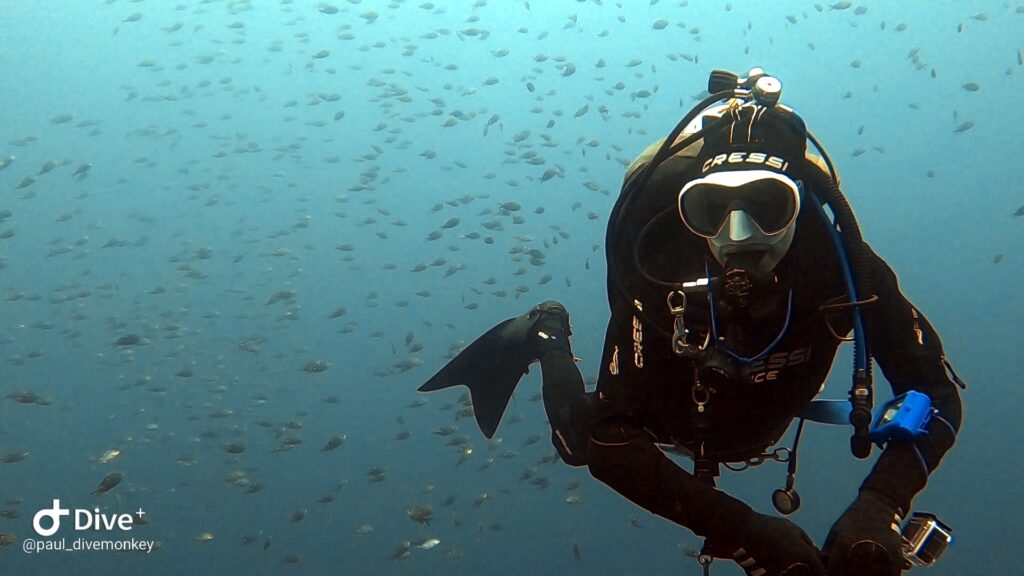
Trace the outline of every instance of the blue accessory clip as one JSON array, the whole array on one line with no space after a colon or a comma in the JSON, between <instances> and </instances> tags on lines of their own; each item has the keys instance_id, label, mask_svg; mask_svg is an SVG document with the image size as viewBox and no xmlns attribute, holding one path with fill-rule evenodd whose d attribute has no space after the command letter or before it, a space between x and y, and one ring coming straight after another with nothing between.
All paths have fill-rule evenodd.
<instances>
[{"instance_id":1,"label":"blue accessory clip","mask_svg":"<svg viewBox=\"0 0 1024 576\"><path fill-rule=\"evenodd\" d=\"M894 398L884 405L875 418L870 428L868 438L880 446L890 439L908 440L926 432L925 428L933 412L930 399L926 394L914 391L910 391Z\"/></svg>"}]
</instances>

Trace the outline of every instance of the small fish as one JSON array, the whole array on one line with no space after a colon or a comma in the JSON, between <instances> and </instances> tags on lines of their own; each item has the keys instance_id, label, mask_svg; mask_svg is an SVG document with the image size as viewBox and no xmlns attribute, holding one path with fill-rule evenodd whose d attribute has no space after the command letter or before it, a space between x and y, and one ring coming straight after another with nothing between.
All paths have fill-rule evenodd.
<instances>
[{"instance_id":1,"label":"small fish","mask_svg":"<svg viewBox=\"0 0 1024 576\"><path fill-rule=\"evenodd\" d=\"M247 448L246 444L242 442L236 442L228 444L224 447L224 452L231 454L241 454L245 452Z\"/></svg>"},{"instance_id":2,"label":"small fish","mask_svg":"<svg viewBox=\"0 0 1024 576\"><path fill-rule=\"evenodd\" d=\"M41 166L39 170L35 176L39 176L50 172L57 167L57 163L50 160L46 160Z\"/></svg>"},{"instance_id":3,"label":"small fish","mask_svg":"<svg viewBox=\"0 0 1024 576\"><path fill-rule=\"evenodd\" d=\"M445 426L437 428L432 432L436 435L443 437L448 436L454 434L457 430L457 426L453 425L449 426Z\"/></svg>"},{"instance_id":4,"label":"small fish","mask_svg":"<svg viewBox=\"0 0 1024 576\"><path fill-rule=\"evenodd\" d=\"M195 537L195 540L199 542L208 542L213 541L214 537L213 533L209 532L202 532Z\"/></svg>"},{"instance_id":5,"label":"small fish","mask_svg":"<svg viewBox=\"0 0 1024 576\"><path fill-rule=\"evenodd\" d=\"M577 562L581 562L582 560L581 553L577 543L573 543L572 548L572 550L574 558Z\"/></svg>"},{"instance_id":6,"label":"small fish","mask_svg":"<svg viewBox=\"0 0 1024 576\"><path fill-rule=\"evenodd\" d=\"M404 542L391 554L391 558L395 560L401 560L409 556L411 550L411 546L409 542Z\"/></svg>"},{"instance_id":7,"label":"small fish","mask_svg":"<svg viewBox=\"0 0 1024 576\"><path fill-rule=\"evenodd\" d=\"M16 541L16 537L14 534L6 533L0 533L0 549L4 548L12 544Z\"/></svg>"},{"instance_id":8,"label":"small fish","mask_svg":"<svg viewBox=\"0 0 1024 576\"><path fill-rule=\"evenodd\" d=\"M118 337L114 345L123 347L128 346L132 346L140 343L141 339L138 335L132 334L129 334Z\"/></svg>"},{"instance_id":9,"label":"small fish","mask_svg":"<svg viewBox=\"0 0 1024 576\"><path fill-rule=\"evenodd\" d=\"M330 364L324 361L318 361L310 361L300 370L309 373L321 373L326 371L330 366Z\"/></svg>"},{"instance_id":10,"label":"small fish","mask_svg":"<svg viewBox=\"0 0 1024 576\"><path fill-rule=\"evenodd\" d=\"M7 395L6 398L20 404L31 404L38 403L42 398L36 393L29 391L23 391L19 392L12 392Z\"/></svg>"},{"instance_id":11,"label":"small fish","mask_svg":"<svg viewBox=\"0 0 1024 576\"><path fill-rule=\"evenodd\" d=\"M86 178L92 166L92 163L83 163L72 173L72 177L76 180L82 181Z\"/></svg>"},{"instance_id":12,"label":"small fish","mask_svg":"<svg viewBox=\"0 0 1024 576\"><path fill-rule=\"evenodd\" d=\"M427 506L415 506L405 510L410 519L415 522L429 526L430 522L433 518L431 508Z\"/></svg>"},{"instance_id":13,"label":"small fish","mask_svg":"<svg viewBox=\"0 0 1024 576\"><path fill-rule=\"evenodd\" d=\"M424 550L428 550L440 544L440 539L436 538L427 538L413 542L413 546Z\"/></svg>"},{"instance_id":14,"label":"small fish","mask_svg":"<svg viewBox=\"0 0 1024 576\"><path fill-rule=\"evenodd\" d=\"M123 477L120 472L112 472L103 478L96 489L92 493L93 496L101 495L108 492L121 483Z\"/></svg>"},{"instance_id":15,"label":"small fish","mask_svg":"<svg viewBox=\"0 0 1024 576\"><path fill-rule=\"evenodd\" d=\"M959 125L953 132L957 134L966 132L974 127L975 123L971 120L966 120Z\"/></svg>"},{"instance_id":16,"label":"small fish","mask_svg":"<svg viewBox=\"0 0 1024 576\"><path fill-rule=\"evenodd\" d=\"M346 435L337 435L330 437L324 446L320 451L332 451L343 444L346 438Z\"/></svg>"},{"instance_id":17,"label":"small fish","mask_svg":"<svg viewBox=\"0 0 1024 576\"><path fill-rule=\"evenodd\" d=\"M122 451L114 449L104 451L104 453L98 460L100 464L105 464L109 462L120 455Z\"/></svg>"}]
</instances>

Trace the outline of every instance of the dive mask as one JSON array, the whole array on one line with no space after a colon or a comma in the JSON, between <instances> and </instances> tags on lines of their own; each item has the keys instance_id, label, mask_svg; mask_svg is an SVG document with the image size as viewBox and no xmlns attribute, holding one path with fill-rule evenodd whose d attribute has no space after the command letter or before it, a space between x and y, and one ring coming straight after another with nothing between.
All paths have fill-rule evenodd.
<instances>
[{"instance_id":1,"label":"dive mask","mask_svg":"<svg viewBox=\"0 0 1024 576\"><path fill-rule=\"evenodd\" d=\"M763 273L772 270L785 254L791 244L800 207L801 185L785 175L766 170L719 171L689 182L679 192L678 207L681 220L691 232L708 240L712 255L723 265L733 256L756 257L756 265Z\"/></svg>"}]
</instances>

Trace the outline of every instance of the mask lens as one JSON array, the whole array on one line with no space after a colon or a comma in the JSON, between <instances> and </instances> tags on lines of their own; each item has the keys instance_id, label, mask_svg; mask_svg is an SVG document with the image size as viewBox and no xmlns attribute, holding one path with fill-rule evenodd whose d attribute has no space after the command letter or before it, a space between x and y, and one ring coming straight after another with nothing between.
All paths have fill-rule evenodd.
<instances>
[{"instance_id":1,"label":"mask lens","mask_svg":"<svg viewBox=\"0 0 1024 576\"><path fill-rule=\"evenodd\" d=\"M765 234L771 235L782 231L790 224L796 210L796 196L792 188L780 181L772 179L765 179L752 182L734 190L739 195L738 199Z\"/></svg>"},{"instance_id":2,"label":"mask lens","mask_svg":"<svg viewBox=\"0 0 1024 576\"><path fill-rule=\"evenodd\" d=\"M718 235L728 216L734 210L742 210L750 216L766 235L774 235L786 229L792 221L797 210L797 189L784 180L773 178L760 178L735 187L707 182L696 182L684 188L679 200L680 214L685 224L695 233L703 237L712 238Z\"/></svg>"},{"instance_id":3,"label":"mask lens","mask_svg":"<svg viewBox=\"0 0 1024 576\"><path fill-rule=\"evenodd\" d=\"M707 237L713 237L717 235L728 214L730 205L734 199L729 193L729 188L714 184L698 184L685 191L680 200L680 211L684 222L697 234Z\"/></svg>"}]
</instances>

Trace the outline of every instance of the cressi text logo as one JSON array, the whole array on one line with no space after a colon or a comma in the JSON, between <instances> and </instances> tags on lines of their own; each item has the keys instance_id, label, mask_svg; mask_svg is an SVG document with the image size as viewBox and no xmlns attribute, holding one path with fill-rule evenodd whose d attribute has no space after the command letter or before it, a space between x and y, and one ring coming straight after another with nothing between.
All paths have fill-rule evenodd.
<instances>
[{"instance_id":1,"label":"cressi text logo","mask_svg":"<svg viewBox=\"0 0 1024 576\"><path fill-rule=\"evenodd\" d=\"M635 315L632 320L633 334L634 365L638 368L643 368L644 361L643 352L643 325Z\"/></svg>"},{"instance_id":2,"label":"cressi text logo","mask_svg":"<svg viewBox=\"0 0 1024 576\"><path fill-rule=\"evenodd\" d=\"M780 352L774 353L764 359L752 363L750 369L750 378L753 383L760 383L774 381L778 379L782 368L790 367L808 362L811 357L812 348L809 346L789 352Z\"/></svg>"},{"instance_id":3,"label":"cressi text logo","mask_svg":"<svg viewBox=\"0 0 1024 576\"><path fill-rule=\"evenodd\" d=\"M713 167L729 164L747 163L761 165L783 171L787 171L789 163L781 157L768 155L769 154L758 152L733 152L728 154L719 154L706 160L702 167L702 172L706 172Z\"/></svg>"}]
</instances>

